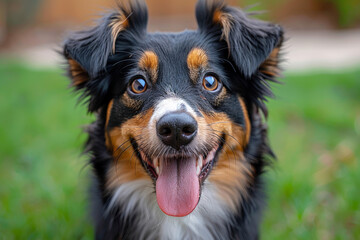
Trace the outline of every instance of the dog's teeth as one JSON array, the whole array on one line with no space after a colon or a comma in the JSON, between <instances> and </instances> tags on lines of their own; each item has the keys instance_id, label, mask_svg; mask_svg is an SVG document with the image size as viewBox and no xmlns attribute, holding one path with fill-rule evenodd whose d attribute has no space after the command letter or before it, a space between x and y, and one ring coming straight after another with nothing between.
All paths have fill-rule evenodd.
<instances>
[{"instance_id":1,"label":"dog's teeth","mask_svg":"<svg viewBox=\"0 0 360 240\"><path fill-rule=\"evenodd\" d=\"M197 161L197 164L195 164L201 168L203 164L203 157L201 156L200 155Z\"/></svg>"},{"instance_id":2,"label":"dog's teeth","mask_svg":"<svg viewBox=\"0 0 360 240\"><path fill-rule=\"evenodd\" d=\"M157 157L155 159L154 157L154 162L153 163L155 168L159 167L158 166L159 161Z\"/></svg>"},{"instance_id":3,"label":"dog's teeth","mask_svg":"<svg viewBox=\"0 0 360 240\"><path fill-rule=\"evenodd\" d=\"M200 171L201 169L199 165L197 165L196 169L196 173L199 177L200 174Z\"/></svg>"},{"instance_id":4,"label":"dog's teeth","mask_svg":"<svg viewBox=\"0 0 360 240\"><path fill-rule=\"evenodd\" d=\"M158 166L156 166L156 170L155 168L157 174L159 175L160 171Z\"/></svg>"},{"instance_id":5,"label":"dog's teeth","mask_svg":"<svg viewBox=\"0 0 360 240\"><path fill-rule=\"evenodd\" d=\"M199 177L200 173L201 169L202 169L203 163L203 157L200 155L197 160L196 165L196 173Z\"/></svg>"},{"instance_id":6,"label":"dog's teeth","mask_svg":"<svg viewBox=\"0 0 360 240\"><path fill-rule=\"evenodd\" d=\"M146 161L146 159L147 159L145 154L144 153L140 151L140 153L142 160Z\"/></svg>"},{"instance_id":7,"label":"dog's teeth","mask_svg":"<svg viewBox=\"0 0 360 240\"><path fill-rule=\"evenodd\" d=\"M159 163L159 158L157 157L153 159L155 160L153 162L155 170L156 172L158 176L160 172Z\"/></svg>"}]
</instances>

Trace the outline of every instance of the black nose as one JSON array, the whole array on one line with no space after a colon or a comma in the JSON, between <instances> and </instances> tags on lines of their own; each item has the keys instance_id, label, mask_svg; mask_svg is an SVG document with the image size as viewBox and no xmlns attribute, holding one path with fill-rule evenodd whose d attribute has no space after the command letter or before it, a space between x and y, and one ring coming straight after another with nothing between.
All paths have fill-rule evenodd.
<instances>
[{"instance_id":1,"label":"black nose","mask_svg":"<svg viewBox=\"0 0 360 240\"><path fill-rule=\"evenodd\" d=\"M157 134L164 144L168 145L178 150L181 146L189 144L193 140L196 135L197 131L197 123L195 119L187 113L183 112L173 112L167 114L160 118L160 119L157 123Z\"/></svg>"}]
</instances>

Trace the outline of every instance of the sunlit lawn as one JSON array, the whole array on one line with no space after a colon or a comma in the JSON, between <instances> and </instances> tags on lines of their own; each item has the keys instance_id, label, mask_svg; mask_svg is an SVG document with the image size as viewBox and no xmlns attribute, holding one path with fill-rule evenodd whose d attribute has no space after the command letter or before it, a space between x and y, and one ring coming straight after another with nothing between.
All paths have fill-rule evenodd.
<instances>
[{"instance_id":1,"label":"sunlit lawn","mask_svg":"<svg viewBox=\"0 0 360 240\"><path fill-rule=\"evenodd\" d=\"M271 143L278 157L277 161L267 175L269 205L266 211L262 231L262 239L360 239L360 174L359 163L360 149L360 68L336 73L321 72L308 74L286 74L283 85L273 86L278 99L269 102L270 112L269 122ZM87 159L80 155L82 144L86 137L80 127L91 121L92 117L86 115L85 107L76 104L76 98L67 87L68 83L60 70L43 71L30 69L16 63L10 63L0 60L0 239L92 239L93 233L87 210L87 184L89 167L84 167Z\"/></svg>"}]
</instances>

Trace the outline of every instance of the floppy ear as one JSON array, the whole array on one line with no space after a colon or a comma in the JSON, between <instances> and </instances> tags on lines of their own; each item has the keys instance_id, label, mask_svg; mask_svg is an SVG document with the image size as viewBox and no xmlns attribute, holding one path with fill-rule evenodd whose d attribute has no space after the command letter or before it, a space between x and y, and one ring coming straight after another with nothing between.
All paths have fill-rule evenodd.
<instances>
[{"instance_id":1,"label":"floppy ear","mask_svg":"<svg viewBox=\"0 0 360 240\"><path fill-rule=\"evenodd\" d=\"M266 75L274 76L278 75L278 65L279 51L283 38L283 31L280 26L254 19L248 18L247 14L237 8L227 6L221 1L210 0L212 1L199 0L196 7L196 16L200 32L211 33L219 36L219 40L225 41L227 45L229 56L244 76L251 77L257 70L261 70Z\"/></svg>"},{"instance_id":2,"label":"floppy ear","mask_svg":"<svg viewBox=\"0 0 360 240\"><path fill-rule=\"evenodd\" d=\"M100 19L98 25L91 29L74 33L65 41L63 49L63 54L67 61L69 75L72 81L72 85L77 90L84 89L83 97L90 96L89 103L89 111L94 111L102 104L94 100L100 98L107 93L111 84L111 79L107 71L107 67L108 59L115 54L117 45L121 45L120 41L127 37L146 33L147 17L147 7L136 0L134 0L127 3L119 2L117 11L112 12Z\"/></svg>"}]
</instances>

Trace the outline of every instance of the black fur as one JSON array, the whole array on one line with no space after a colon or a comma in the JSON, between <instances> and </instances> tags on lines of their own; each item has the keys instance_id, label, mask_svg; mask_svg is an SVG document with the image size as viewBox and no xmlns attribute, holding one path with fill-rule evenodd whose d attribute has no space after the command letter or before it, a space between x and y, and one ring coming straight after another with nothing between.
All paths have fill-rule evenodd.
<instances>
[{"instance_id":1,"label":"black fur","mask_svg":"<svg viewBox=\"0 0 360 240\"><path fill-rule=\"evenodd\" d=\"M119 6L119 10L103 17L97 26L92 29L74 34L65 42L63 53L66 59L74 60L82 67L82 74L87 80L75 85L75 89L83 91L82 97L87 99L89 112L97 112L97 120L88 127L89 138L86 144L86 151L90 156L90 161L94 175L92 186L93 210L96 232L96 239L138 239L136 223L139 219L140 213L135 208L131 217L124 217L122 205L105 215L105 211L113 194L106 189L108 171L114 159L105 143L106 107L112 98L115 104L110 115L116 116L110 120L107 127L112 128L153 107L158 99L164 97L166 90L170 88L177 95L199 110L197 114L225 113L234 123L244 126L245 122L244 111L236 99L238 95L244 99L251 124L251 136L243 154L254 170L252 178L247 188L248 197L244 198L239 190L239 207L229 218L227 222L214 223L214 228L210 230L214 239L258 239L261 214L265 201L265 196L262 178L265 166L269 164L268 157L275 157L268 144L266 127L261 112L267 115L267 110L264 101L272 94L268 83L275 80L275 75L262 70L264 63L274 49L282 46L283 32L280 26L248 18L244 12L237 8L227 6L220 1L211 1L200 0L196 7L196 17L199 27L197 31L186 31L179 33L146 33L147 11L145 4L133 0L128 7ZM204 49L209 58L210 72L216 73L227 90L228 97L224 99L220 105L214 103L216 95L205 91L190 83L185 59L189 51L196 46ZM160 59L157 83L146 93L140 96L130 96L141 103L136 110L121 105L120 100L134 76L146 74L136 68L136 64L144 50L154 50ZM120 13L125 14L128 25L120 32L116 39L112 39L111 23L118 18ZM223 25L215 22L213 15L217 10L230 17L230 32L224 35ZM113 41L115 41L115 51L113 52ZM70 77L75 77L70 69ZM276 62L273 67L278 67Z\"/></svg>"}]
</instances>

